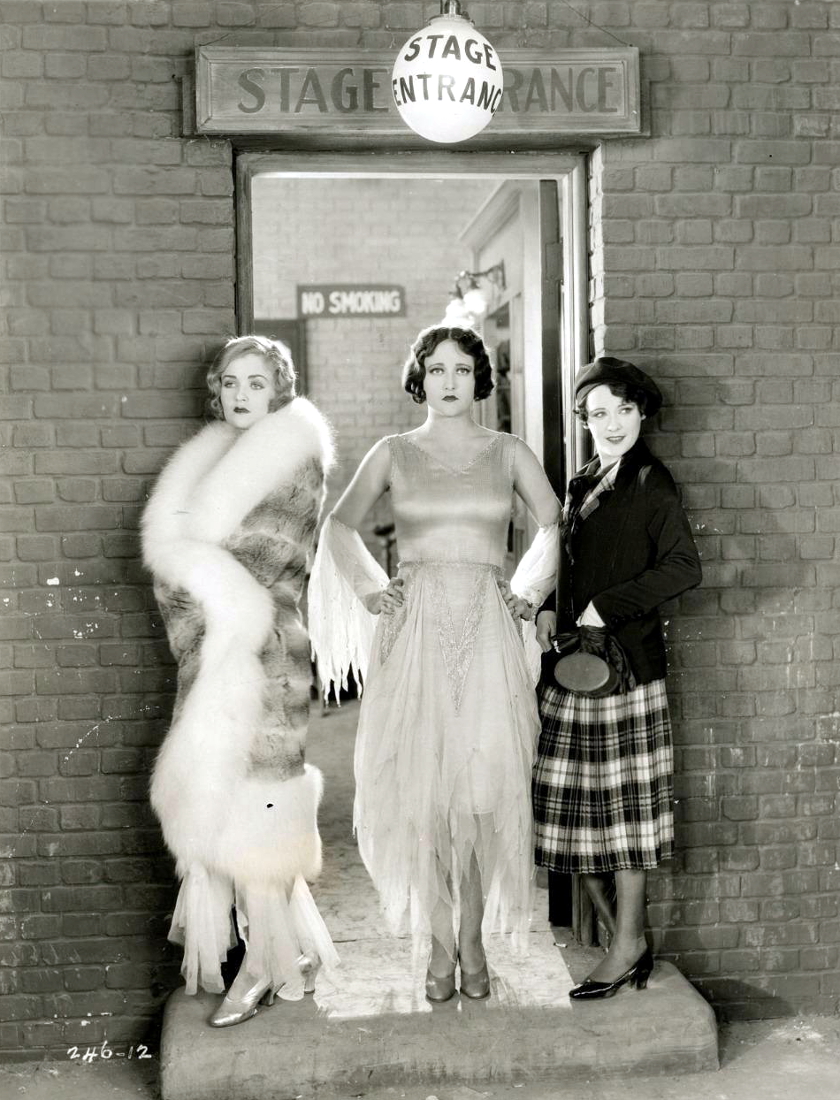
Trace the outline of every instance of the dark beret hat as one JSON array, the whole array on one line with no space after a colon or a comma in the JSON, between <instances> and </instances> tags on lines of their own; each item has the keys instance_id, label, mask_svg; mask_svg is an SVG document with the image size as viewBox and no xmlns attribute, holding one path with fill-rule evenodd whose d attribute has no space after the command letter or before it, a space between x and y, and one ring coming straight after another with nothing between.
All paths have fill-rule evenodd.
<instances>
[{"instance_id":1,"label":"dark beret hat","mask_svg":"<svg viewBox=\"0 0 840 1100\"><path fill-rule=\"evenodd\" d=\"M663 399L660 391L653 379L630 362L611 357L599 357L583 368L575 383L575 399L582 402L589 391L600 385L622 384L631 386L645 393L647 397L646 415L653 415L661 407Z\"/></svg>"}]
</instances>

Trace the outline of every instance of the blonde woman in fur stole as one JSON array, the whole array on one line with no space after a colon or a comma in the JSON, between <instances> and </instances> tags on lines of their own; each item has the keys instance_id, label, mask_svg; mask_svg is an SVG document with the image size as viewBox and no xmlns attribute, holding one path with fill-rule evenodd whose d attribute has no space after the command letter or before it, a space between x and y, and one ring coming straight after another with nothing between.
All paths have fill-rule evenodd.
<instances>
[{"instance_id":1,"label":"blonde woman in fur stole","mask_svg":"<svg viewBox=\"0 0 840 1100\"><path fill-rule=\"evenodd\" d=\"M232 912L246 949L237 977L209 1022L217 1028L243 1022L276 996L293 1000L312 990L318 965L338 962L332 942L306 884L320 872L321 852L316 818L322 783L320 772L304 762L310 695L309 641L297 609L324 497L325 473L333 458L329 426L310 402L295 395L295 374L288 348L261 336L242 336L226 343L207 375L211 410L217 419L180 447L162 472L141 521L143 554L179 670L173 721L154 765L150 798L182 881L168 938L183 945L186 993L225 991L220 966L237 941Z\"/></svg>"}]
</instances>

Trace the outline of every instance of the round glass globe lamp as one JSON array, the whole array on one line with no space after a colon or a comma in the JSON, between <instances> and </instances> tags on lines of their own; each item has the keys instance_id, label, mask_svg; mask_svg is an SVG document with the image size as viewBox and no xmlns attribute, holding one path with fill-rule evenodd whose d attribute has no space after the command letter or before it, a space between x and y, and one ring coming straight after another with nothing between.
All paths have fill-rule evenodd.
<instances>
[{"instance_id":1,"label":"round glass globe lamp","mask_svg":"<svg viewBox=\"0 0 840 1100\"><path fill-rule=\"evenodd\" d=\"M490 122L501 101L503 89L503 71L495 49L470 21L460 15L447 12L430 20L428 26L410 37L399 52L392 73L392 88L395 104L401 117L412 130L430 141L450 144L466 140L483 130Z\"/></svg>"}]
</instances>

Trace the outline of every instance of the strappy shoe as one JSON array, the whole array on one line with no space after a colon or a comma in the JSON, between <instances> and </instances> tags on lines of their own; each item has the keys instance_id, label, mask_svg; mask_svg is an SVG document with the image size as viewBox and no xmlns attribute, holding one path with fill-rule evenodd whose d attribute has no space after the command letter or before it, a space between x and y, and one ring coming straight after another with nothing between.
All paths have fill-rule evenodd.
<instances>
[{"instance_id":1,"label":"strappy shoe","mask_svg":"<svg viewBox=\"0 0 840 1100\"><path fill-rule=\"evenodd\" d=\"M649 977L653 969L654 961L650 948L646 948L637 961L626 971L612 982L601 982L588 979L570 991L569 995L571 999L586 1000L602 999L612 996L625 984L638 989L646 988Z\"/></svg>"}]
</instances>

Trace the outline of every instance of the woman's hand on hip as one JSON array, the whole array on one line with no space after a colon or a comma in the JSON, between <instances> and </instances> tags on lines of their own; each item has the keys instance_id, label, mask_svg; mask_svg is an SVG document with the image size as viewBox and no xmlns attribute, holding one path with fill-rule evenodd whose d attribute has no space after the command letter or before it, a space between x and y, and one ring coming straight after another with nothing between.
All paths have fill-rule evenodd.
<instances>
[{"instance_id":1,"label":"woman's hand on hip","mask_svg":"<svg viewBox=\"0 0 840 1100\"><path fill-rule=\"evenodd\" d=\"M365 597L364 602L367 610L373 614L383 614L390 615L402 605L405 597L403 589L404 581L400 577L391 579L386 588Z\"/></svg>"},{"instance_id":2,"label":"woman's hand on hip","mask_svg":"<svg viewBox=\"0 0 840 1100\"><path fill-rule=\"evenodd\" d=\"M497 581L499 590L508 609L515 622L521 619L530 619L533 608L525 599L516 595L512 590L509 583L505 580Z\"/></svg>"},{"instance_id":3,"label":"woman's hand on hip","mask_svg":"<svg viewBox=\"0 0 840 1100\"><path fill-rule=\"evenodd\" d=\"M552 647L552 639L556 632L557 617L555 611L547 610L538 613L536 624L536 637L542 651L547 653Z\"/></svg>"}]
</instances>

